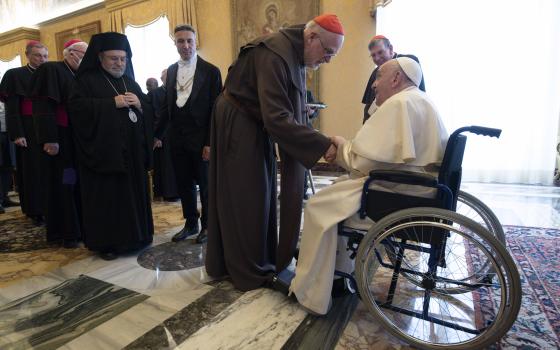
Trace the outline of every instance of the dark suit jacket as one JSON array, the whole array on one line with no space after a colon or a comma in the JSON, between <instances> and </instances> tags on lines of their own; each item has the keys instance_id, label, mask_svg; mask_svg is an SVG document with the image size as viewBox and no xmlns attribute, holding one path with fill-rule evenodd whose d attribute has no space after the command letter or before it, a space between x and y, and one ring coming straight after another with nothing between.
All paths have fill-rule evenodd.
<instances>
[{"instance_id":1,"label":"dark suit jacket","mask_svg":"<svg viewBox=\"0 0 560 350\"><path fill-rule=\"evenodd\" d=\"M183 150L196 152L201 151L203 147L210 145L210 124L213 107L216 99L222 89L222 83L221 74L218 68L198 56L191 94L182 111L185 113L178 116L173 113L176 108L176 83L178 64L174 63L168 68L166 86L166 102L162 106L160 111L161 119L155 133L156 137L161 139L165 134L169 139L172 150Z\"/></svg>"},{"instance_id":2,"label":"dark suit jacket","mask_svg":"<svg viewBox=\"0 0 560 350\"><path fill-rule=\"evenodd\" d=\"M166 90L164 86L159 86L159 87L151 91L147 94L148 99L152 105L154 112L154 116L153 120L154 126L155 131L160 122L161 116L161 111L162 107L166 102Z\"/></svg>"}]
</instances>

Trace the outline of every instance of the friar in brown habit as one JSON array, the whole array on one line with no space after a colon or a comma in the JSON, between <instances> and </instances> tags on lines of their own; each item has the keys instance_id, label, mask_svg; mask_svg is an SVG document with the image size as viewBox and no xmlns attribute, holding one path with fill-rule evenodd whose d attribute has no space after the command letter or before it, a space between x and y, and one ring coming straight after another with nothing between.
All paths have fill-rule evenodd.
<instances>
[{"instance_id":1,"label":"friar in brown habit","mask_svg":"<svg viewBox=\"0 0 560 350\"><path fill-rule=\"evenodd\" d=\"M258 39L242 47L238 58L229 69L224 90L216 101L211 126L211 147L209 177L209 213L206 267L208 274L215 277L229 275L237 289L250 290L262 286L278 271L282 271L291 261L299 235L302 206L304 170L313 166L323 155L328 160L336 157L336 149L328 138L307 126L305 68L315 69L331 60L341 49L344 38L343 28L335 14L324 14L303 25L293 26ZM281 182L280 231L277 230L276 179L276 164L274 144L278 145L281 162Z\"/></svg>"}]
</instances>

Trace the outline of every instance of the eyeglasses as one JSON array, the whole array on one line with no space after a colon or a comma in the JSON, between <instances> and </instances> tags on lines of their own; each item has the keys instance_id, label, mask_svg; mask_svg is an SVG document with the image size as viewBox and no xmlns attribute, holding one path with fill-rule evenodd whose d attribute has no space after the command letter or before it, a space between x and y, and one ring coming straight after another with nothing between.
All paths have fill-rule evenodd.
<instances>
[{"instance_id":1,"label":"eyeglasses","mask_svg":"<svg viewBox=\"0 0 560 350\"><path fill-rule=\"evenodd\" d=\"M332 49L327 47L323 44L321 39L320 36L317 35L317 37L325 53L325 56L330 57L334 57L336 54L335 50Z\"/></svg>"}]
</instances>

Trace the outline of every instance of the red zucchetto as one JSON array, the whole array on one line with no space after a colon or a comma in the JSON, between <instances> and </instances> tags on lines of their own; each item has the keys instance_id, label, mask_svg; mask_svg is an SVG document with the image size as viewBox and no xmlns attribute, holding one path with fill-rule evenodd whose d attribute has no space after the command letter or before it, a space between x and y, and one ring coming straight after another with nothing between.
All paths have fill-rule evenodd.
<instances>
[{"instance_id":1,"label":"red zucchetto","mask_svg":"<svg viewBox=\"0 0 560 350\"><path fill-rule=\"evenodd\" d=\"M385 39L387 38L383 35L375 35L371 40L371 42L375 41L376 40Z\"/></svg>"},{"instance_id":2,"label":"red zucchetto","mask_svg":"<svg viewBox=\"0 0 560 350\"><path fill-rule=\"evenodd\" d=\"M337 16L334 14L323 14L314 18L313 21L315 22L324 29L335 34L344 35L343 27Z\"/></svg>"},{"instance_id":3,"label":"red zucchetto","mask_svg":"<svg viewBox=\"0 0 560 350\"><path fill-rule=\"evenodd\" d=\"M72 45L76 43L82 42L82 40L76 39L72 39L68 41L64 44L64 47L65 49Z\"/></svg>"}]
</instances>

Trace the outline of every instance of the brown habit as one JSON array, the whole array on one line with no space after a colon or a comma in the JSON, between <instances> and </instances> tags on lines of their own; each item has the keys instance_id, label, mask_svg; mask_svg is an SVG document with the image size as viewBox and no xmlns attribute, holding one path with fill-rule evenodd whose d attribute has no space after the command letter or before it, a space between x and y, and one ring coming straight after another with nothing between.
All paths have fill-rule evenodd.
<instances>
[{"instance_id":1,"label":"brown habit","mask_svg":"<svg viewBox=\"0 0 560 350\"><path fill-rule=\"evenodd\" d=\"M303 58L303 26L294 26L256 40L243 47L236 62L231 66L225 84L225 91L217 98L211 128L211 153L209 173L209 214L206 268L209 275L217 277L229 274L238 289L249 290L262 286L274 272L283 270L290 262L296 246L300 228L303 191L304 170L313 166L326 151L331 143L327 137L307 127L305 108L306 91ZM282 161L281 180L280 230L278 238L276 210L276 160L274 154L274 143L278 144Z\"/></svg>"}]
</instances>

